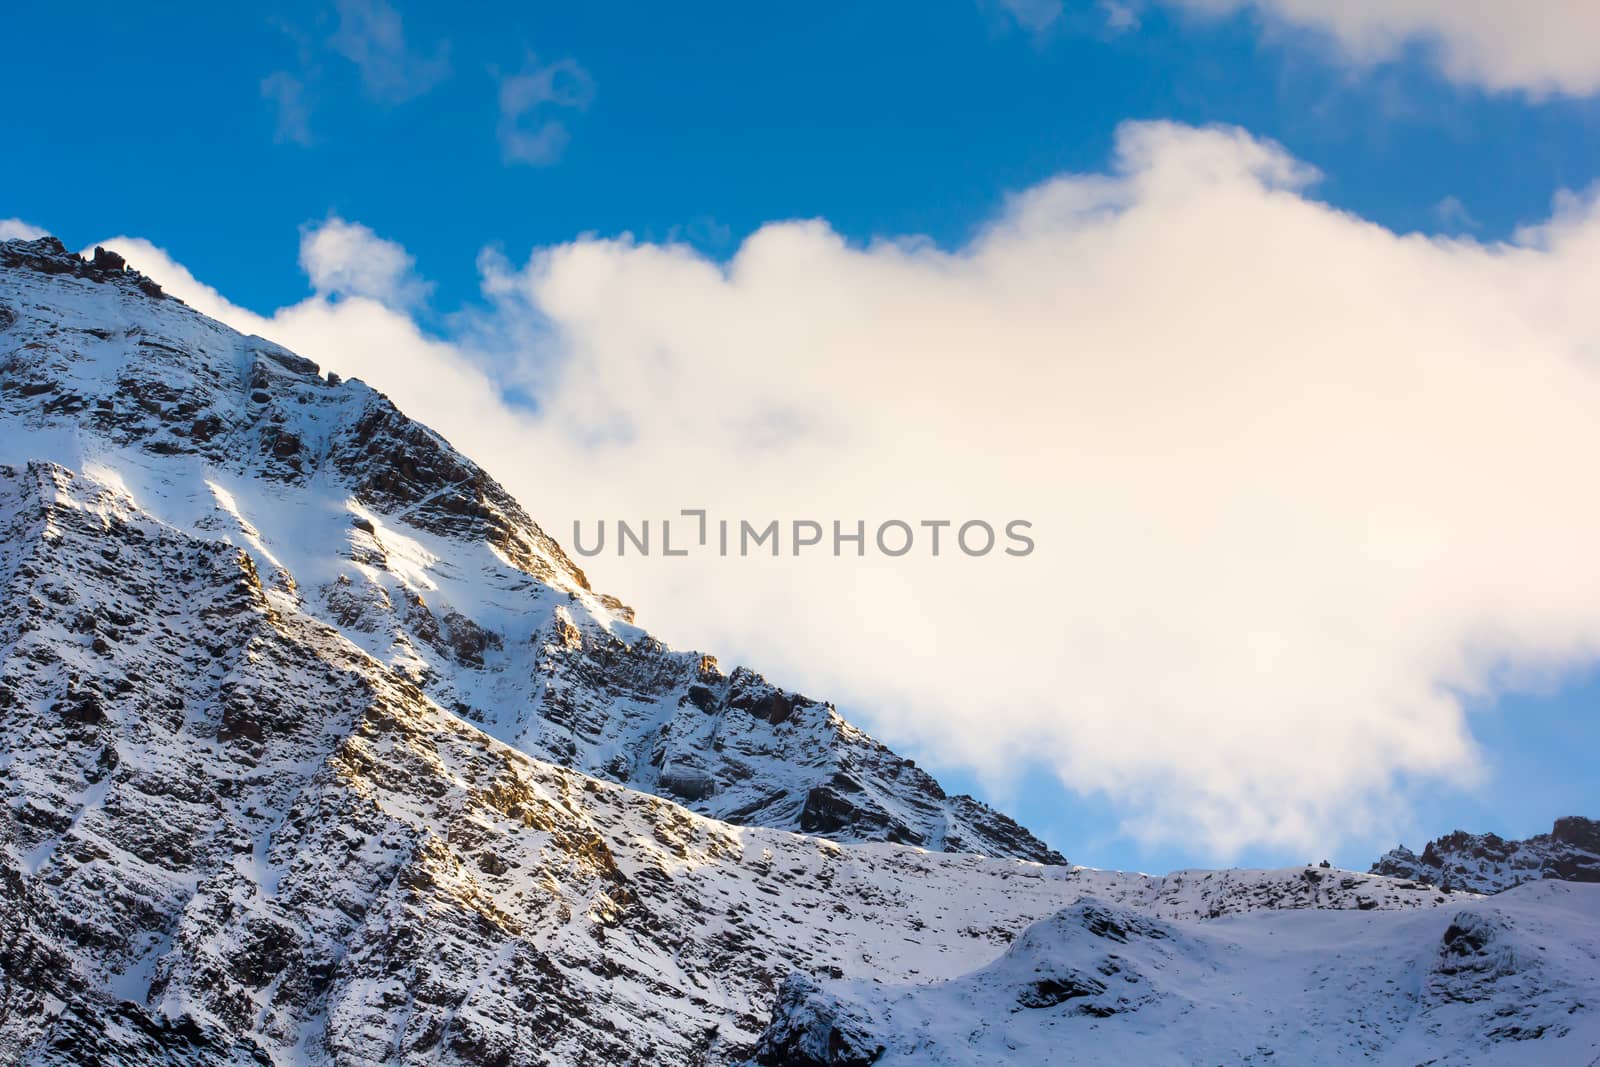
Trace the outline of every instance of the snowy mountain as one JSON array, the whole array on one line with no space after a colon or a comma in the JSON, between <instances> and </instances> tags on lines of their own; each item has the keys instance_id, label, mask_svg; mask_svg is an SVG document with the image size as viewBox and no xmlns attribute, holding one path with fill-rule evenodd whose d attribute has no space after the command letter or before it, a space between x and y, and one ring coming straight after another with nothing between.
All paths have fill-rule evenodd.
<instances>
[{"instance_id":1,"label":"snowy mountain","mask_svg":"<svg viewBox=\"0 0 1600 1067\"><path fill-rule=\"evenodd\" d=\"M584 574L491 477L365 385L320 376L315 365L258 337L244 337L168 297L109 252L88 263L47 239L0 244L0 414L6 421L0 461L17 467L50 462L177 535L237 545L250 556L272 601L327 624L450 711L529 755L671 797L705 814L740 823L801 830L846 841L883 840L1061 863L1061 857L1018 825L966 796L947 796L933 778L845 722L830 705L779 688L746 669L723 673L714 657L671 651L638 627L619 600L593 593Z\"/></svg>"},{"instance_id":2,"label":"snowy mountain","mask_svg":"<svg viewBox=\"0 0 1600 1067\"><path fill-rule=\"evenodd\" d=\"M654 640L589 580L489 476L367 386L322 375L304 359L196 314L105 252L86 262L50 239L0 244L0 973L0 1064L692 1064L976 1061L1012 1040L1058 1062L1126 1062L1175 1048L1294 1058L1321 1034L1342 1049L1441 1057L1479 1037L1545 1049L1556 1063L1592 1035L1593 897L1553 882L1486 900L1405 879L1316 868L1137 875L1073 867L1010 819L940 786L819 702ZM1463 961L1434 968L1424 942ZM1160 1044L1155 1035L1176 1026L1189 1045Z\"/></svg>"},{"instance_id":3,"label":"snowy mountain","mask_svg":"<svg viewBox=\"0 0 1600 1067\"><path fill-rule=\"evenodd\" d=\"M1492 893L1540 878L1600 883L1600 821L1574 816L1557 819L1551 832L1512 842L1493 834L1469 834L1460 830L1428 842L1420 856L1403 846L1384 854L1370 869L1374 873L1478 893Z\"/></svg>"}]
</instances>

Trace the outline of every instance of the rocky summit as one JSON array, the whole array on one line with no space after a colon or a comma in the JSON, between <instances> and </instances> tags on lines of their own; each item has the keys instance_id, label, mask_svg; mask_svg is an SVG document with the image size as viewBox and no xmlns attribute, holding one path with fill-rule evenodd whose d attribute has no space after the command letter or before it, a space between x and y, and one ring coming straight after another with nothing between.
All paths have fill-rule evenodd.
<instances>
[{"instance_id":1,"label":"rocky summit","mask_svg":"<svg viewBox=\"0 0 1600 1067\"><path fill-rule=\"evenodd\" d=\"M1490 898L1417 869L1362 874L1315 867L1142 875L1077 868L1011 819L940 784L816 700L703 653L670 650L590 580L489 474L367 386L198 314L104 248L85 259L48 239L0 243L0 1039L3 1064L765 1064L1185 1062L1191 1048L1222 1062L1419 1062L1488 1047L1504 1062L1587 1062L1600 1048L1593 889L1555 881ZM1556 880L1593 867L1552 858L1537 868Z\"/></svg>"}]
</instances>

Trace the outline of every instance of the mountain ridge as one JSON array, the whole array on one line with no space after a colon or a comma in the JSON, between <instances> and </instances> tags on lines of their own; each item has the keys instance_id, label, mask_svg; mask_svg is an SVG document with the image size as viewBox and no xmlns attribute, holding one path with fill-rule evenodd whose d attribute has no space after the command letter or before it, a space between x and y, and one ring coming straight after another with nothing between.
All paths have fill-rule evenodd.
<instances>
[{"instance_id":1,"label":"mountain ridge","mask_svg":"<svg viewBox=\"0 0 1600 1067\"><path fill-rule=\"evenodd\" d=\"M1550 832L1519 840L1508 840L1492 833L1474 834L1458 830L1428 842L1420 855L1402 845L1389 851L1371 866L1370 872L1469 892L1494 893L1531 881L1550 879L1600 883L1600 821L1577 816L1557 818Z\"/></svg>"},{"instance_id":2,"label":"mountain ridge","mask_svg":"<svg viewBox=\"0 0 1600 1067\"><path fill-rule=\"evenodd\" d=\"M71 460L115 451L109 465L126 482L131 468L148 472L136 494L159 500L176 524L199 523L253 551L266 578L379 657L404 668L436 700L529 754L673 797L709 815L852 840L875 839L1060 862L1062 857L1015 822L967 796L948 797L934 779L843 720L831 705L776 686L748 669L724 674L712 656L674 652L633 624L633 613L619 600L590 590L587 576L492 477L364 383L322 377L317 365L261 338L241 336L164 295L110 252L85 262L53 238L0 244L0 268L24 296L42 280L58 294L72 287L78 321L68 324L11 309L0 406L37 433L12 459L33 459L40 430L78 436L66 451ZM299 507L298 524L273 538L265 512L288 498L263 489L322 489L324 499ZM211 485L213 500L173 500L151 458L188 464L188 476ZM526 709L514 722L500 717L505 708Z\"/></svg>"}]
</instances>

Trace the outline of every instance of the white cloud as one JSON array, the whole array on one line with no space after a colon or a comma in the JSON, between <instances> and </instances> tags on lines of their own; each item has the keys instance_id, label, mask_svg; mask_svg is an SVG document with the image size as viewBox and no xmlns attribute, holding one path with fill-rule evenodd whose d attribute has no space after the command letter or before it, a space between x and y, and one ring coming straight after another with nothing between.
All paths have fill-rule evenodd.
<instances>
[{"instance_id":1,"label":"white cloud","mask_svg":"<svg viewBox=\"0 0 1600 1067\"><path fill-rule=\"evenodd\" d=\"M590 578L639 606L641 620L676 643L711 649L840 703L897 741L998 776L1030 761L1055 769L1070 787L1112 796L1138 835L1226 851L1251 843L1318 848L1404 823L1407 788L1440 780L1470 785L1480 768L1460 695L1490 694L1594 659L1600 650L1600 500L1586 490L1600 445L1600 207L1574 196L1510 245L1396 234L1310 198L1311 172L1274 147L1236 131L1141 123L1123 128L1112 173L1058 178L1018 196L984 233L954 253L912 239L852 246L819 221L769 224L720 265L684 247L587 238L539 251L520 268L488 255L482 265L495 312L449 343L426 338L406 315L370 299L314 297L265 321L228 307L147 246L122 250L191 303L378 386L486 464L565 542L573 519L657 518L696 506L733 519L1031 519L1039 549L1027 558L586 559ZM532 389L539 414L500 401L504 389Z\"/></svg>"},{"instance_id":2,"label":"white cloud","mask_svg":"<svg viewBox=\"0 0 1600 1067\"><path fill-rule=\"evenodd\" d=\"M569 59L543 65L530 58L523 71L500 79L498 135L505 161L541 166L556 162L571 138L563 120L551 113L562 110L585 110L594 97L594 80L580 64Z\"/></svg>"},{"instance_id":3,"label":"white cloud","mask_svg":"<svg viewBox=\"0 0 1600 1067\"><path fill-rule=\"evenodd\" d=\"M276 117L274 140L278 143L292 143L307 147L311 142L309 123L309 107L306 97L306 86L302 80L285 71L277 71L262 80L260 87L262 97L275 105Z\"/></svg>"},{"instance_id":4,"label":"white cloud","mask_svg":"<svg viewBox=\"0 0 1600 1067\"><path fill-rule=\"evenodd\" d=\"M34 240L48 235L48 231L43 230L17 218L0 219L0 240Z\"/></svg>"},{"instance_id":5,"label":"white cloud","mask_svg":"<svg viewBox=\"0 0 1600 1067\"><path fill-rule=\"evenodd\" d=\"M416 276L414 259L400 244L378 237L369 227L333 216L318 225L305 227L302 232L299 262L318 294L369 298L396 308L412 307L426 298L429 287Z\"/></svg>"},{"instance_id":6,"label":"white cloud","mask_svg":"<svg viewBox=\"0 0 1600 1067\"><path fill-rule=\"evenodd\" d=\"M384 0L337 0L338 28L329 41L330 46L358 67L365 87L370 95L381 101L398 104L424 94L450 75L447 44L441 41L431 56L417 54L406 42L402 18L395 8Z\"/></svg>"},{"instance_id":7,"label":"white cloud","mask_svg":"<svg viewBox=\"0 0 1600 1067\"><path fill-rule=\"evenodd\" d=\"M1000 7L1024 29L1037 33L1044 31L1057 21L1063 13L1063 5L1061 0L999 0Z\"/></svg>"},{"instance_id":8,"label":"white cloud","mask_svg":"<svg viewBox=\"0 0 1600 1067\"><path fill-rule=\"evenodd\" d=\"M1587 96L1600 90L1600 51L1593 43L1600 38L1600 5L1584 0L1398 0L1166 0L1171 4L1210 14L1224 14L1252 7L1274 21L1326 33L1354 62L1369 64L1395 59L1410 45L1427 48L1444 74L1453 81L1494 90L1521 90L1536 96L1556 94Z\"/></svg>"}]
</instances>

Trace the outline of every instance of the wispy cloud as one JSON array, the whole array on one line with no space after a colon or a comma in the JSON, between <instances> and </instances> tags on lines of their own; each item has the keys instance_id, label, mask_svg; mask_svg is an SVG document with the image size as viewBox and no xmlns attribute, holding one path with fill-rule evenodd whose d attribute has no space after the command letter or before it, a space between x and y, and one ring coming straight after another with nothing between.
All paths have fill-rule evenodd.
<instances>
[{"instance_id":1,"label":"wispy cloud","mask_svg":"<svg viewBox=\"0 0 1600 1067\"><path fill-rule=\"evenodd\" d=\"M430 55L418 53L407 43L401 14L385 0L337 0L339 26L328 42L331 47L358 67L366 90L374 99L393 104L403 103L427 92L450 75L448 42L440 41Z\"/></svg>"},{"instance_id":2,"label":"wispy cloud","mask_svg":"<svg viewBox=\"0 0 1600 1067\"><path fill-rule=\"evenodd\" d=\"M1122 0L1100 0L1099 7L1104 17L1106 28L1117 34L1130 32L1140 28L1140 17L1133 3Z\"/></svg>"},{"instance_id":3,"label":"wispy cloud","mask_svg":"<svg viewBox=\"0 0 1600 1067\"><path fill-rule=\"evenodd\" d=\"M593 79L583 67L574 60L566 59L543 65L531 58L520 73L501 78L499 88L499 113L498 134L505 162L541 166L556 162L571 139L562 112L583 111L592 100L595 90Z\"/></svg>"},{"instance_id":4,"label":"wispy cloud","mask_svg":"<svg viewBox=\"0 0 1600 1067\"><path fill-rule=\"evenodd\" d=\"M13 218L0 219L0 240L34 240L47 235L47 231L32 225L18 218Z\"/></svg>"},{"instance_id":5,"label":"wispy cloud","mask_svg":"<svg viewBox=\"0 0 1600 1067\"><path fill-rule=\"evenodd\" d=\"M1044 31L1060 18L1064 11L1062 0L998 0L1002 9L1023 28L1035 33Z\"/></svg>"},{"instance_id":6,"label":"wispy cloud","mask_svg":"<svg viewBox=\"0 0 1600 1067\"><path fill-rule=\"evenodd\" d=\"M309 107L304 80L285 71L277 71L263 79L260 86L262 97L275 105L276 121L274 139L276 143L290 143L307 146L312 142L309 121Z\"/></svg>"},{"instance_id":7,"label":"wispy cloud","mask_svg":"<svg viewBox=\"0 0 1600 1067\"><path fill-rule=\"evenodd\" d=\"M1168 4L1210 15L1223 15L1250 8L1276 24L1311 30L1330 39L1346 59L1361 65L1395 60L1412 48L1420 48L1449 80L1494 91L1520 91L1537 98L1552 95L1591 96L1600 90L1600 4L1585 0L1344 0L1164 0Z\"/></svg>"},{"instance_id":8,"label":"wispy cloud","mask_svg":"<svg viewBox=\"0 0 1600 1067\"><path fill-rule=\"evenodd\" d=\"M1453 195L1442 198L1435 206L1435 212L1442 224L1453 229L1479 229L1481 224L1471 213L1463 201Z\"/></svg>"}]
</instances>

